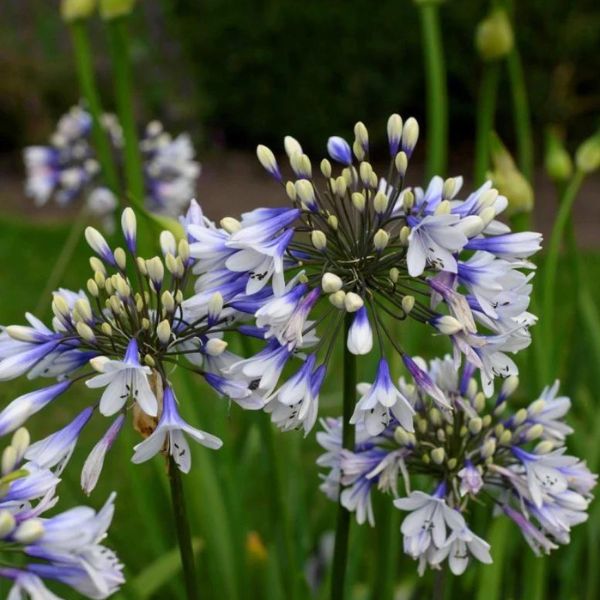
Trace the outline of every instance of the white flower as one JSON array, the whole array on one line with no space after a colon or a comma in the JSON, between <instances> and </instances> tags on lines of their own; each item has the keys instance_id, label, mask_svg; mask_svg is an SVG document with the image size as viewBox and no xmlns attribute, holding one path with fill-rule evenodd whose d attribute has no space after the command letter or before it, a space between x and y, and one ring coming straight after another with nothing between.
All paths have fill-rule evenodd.
<instances>
[{"instance_id":1,"label":"white flower","mask_svg":"<svg viewBox=\"0 0 600 600\"><path fill-rule=\"evenodd\" d=\"M96 361L102 373L86 381L86 385L91 388L106 387L101 398L99 409L102 414L108 416L115 414L124 406L128 398L132 398L148 416L156 416L158 412L158 403L150 387L148 377L151 373L151 369L147 366L142 366L139 361L137 341L133 337L130 341L123 361L112 360Z\"/></svg>"}]
</instances>

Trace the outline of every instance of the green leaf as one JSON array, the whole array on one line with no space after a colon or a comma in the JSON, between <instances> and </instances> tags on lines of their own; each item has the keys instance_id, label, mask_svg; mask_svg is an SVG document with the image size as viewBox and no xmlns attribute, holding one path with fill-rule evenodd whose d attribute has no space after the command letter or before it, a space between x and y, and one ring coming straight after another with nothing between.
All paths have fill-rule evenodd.
<instances>
[{"instance_id":1,"label":"green leaf","mask_svg":"<svg viewBox=\"0 0 600 600\"><path fill-rule=\"evenodd\" d=\"M140 600L145 600L152 597L159 589L170 581L178 574L182 567L179 552L179 548L176 547L154 561L134 578L129 585L133 588L136 597ZM197 555L203 547L203 541L196 537L192 542L194 554Z\"/></svg>"}]
</instances>

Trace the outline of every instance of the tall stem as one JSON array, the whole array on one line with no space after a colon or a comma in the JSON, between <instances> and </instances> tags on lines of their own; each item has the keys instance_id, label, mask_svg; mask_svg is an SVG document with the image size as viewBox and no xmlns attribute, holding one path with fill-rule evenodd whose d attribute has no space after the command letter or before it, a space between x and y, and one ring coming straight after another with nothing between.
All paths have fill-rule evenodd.
<instances>
[{"instance_id":1,"label":"tall stem","mask_svg":"<svg viewBox=\"0 0 600 600\"><path fill-rule=\"evenodd\" d=\"M186 590L186 595L188 600L198 600L199 596L196 578L194 554L191 540L190 527L185 502L184 492L181 477L179 470L171 457L169 457L168 470L171 492L174 518L183 570L184 581Z\"/></svg>"},{"instance_id":2,"label":"tall stem","mask_svg":"<svg viewBox=\"0 0 600 600\"><path fill-rule=\"evenodd\" d=\"M345 596L346 578L350 521L350 513L341 504L342 485L340 483L340 497L338 509L331 583L331 600L343 600ZM354 450L354 427L349 423L353 413L356 393L356 357L344 346L343 372L343 419L342 448ZM346 340L354 317L348 312L345 317L345 333L344 340Z\"/></svg>"},{"instance_id":3,"label":"tall stem","mask_svg":"<svg viewBox=\"0 0 600 600\"><path fill-rule=\"evenodd\" d=\"M421 2L420 7L426 79L427 83L427 138L428 150L425 169L427 180L435 175L444 175L447 167L448 132L448 116L446 78L441 31L439 20L439 8L437 2Z\"/></svg>"},{"instance_id":4,"label":"tall stem","mask_svg":"<svg viewBox=\"0 0 600 600\"><path fill-rule=\"evenodd\" d=\"M70 27L77 72L81 93L86 102L92 118L92 136L98 159L106 184L119 199L119 179L109 138L107 133L102 124L103 111L99 93L96 84L89 38L86 24L83 20L73 21Z\"/></svg>"},{"instance_id":5,"label":"tall stem","mask_svg":"<svg viewBox=\"0 0 600 600\"><path fill-rule=\"evenodd\" d=\"M129 53L129 44L127 28L127 17L118 17L107 22L108 40L114 77L115 93L118 116L123 129L124 141L124 162L127 191L133 204L141 208L143 207L144 191L144 183L143 168L133 107L133 90L131 78L131 69Z\"/></svg>"},{"instance_id":6,"label":"tall stem","mask_svg":"<svg viewBox=\"0 0 600 600\"><path fill-rule=\"evenodd\" d=\"M499 64L494 62L484 63L483 75L481 82L477 107L475 151L475 162L474 177L475 185L479 185L483 183L489 163L489 145L490 135L493 130L499 77Z\"/></svg>"}]
</instances>

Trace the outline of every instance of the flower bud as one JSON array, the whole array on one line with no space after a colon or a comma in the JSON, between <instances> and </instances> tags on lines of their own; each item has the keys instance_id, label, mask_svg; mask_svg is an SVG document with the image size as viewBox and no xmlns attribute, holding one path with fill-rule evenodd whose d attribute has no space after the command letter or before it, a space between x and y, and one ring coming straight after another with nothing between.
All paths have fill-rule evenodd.
<instances>
[{"instance_id":1,"label":"flower bud","mask_svg":"<svg viewBox=\"0 0 600 600\"><path fill-rule=\"evenodd\" d=\"M527 441L531 441L541 437L544 431L544 426L538 423L531 426L526 432L525 437Z\"/></svg>"},{"instance_id":2,"label":"flower bud","mask_svg":"<svg viewBox=\"0 0 600 600\"><path fill-rule=\"evenodd\" d=\"M415 303L415 299L413 295L408 295L403 297L401 303L403 311L407 314L411 312L414 307Z\"/></svg>"},{"instance_id":3,"label":"flower bud","mask_svg":"<svg viewBox=\"0 0 600 600\"><path fill-rule=\"evenodd\" d=\"M350 292L345 295L344 304L346 311L351 313L357 311L363 307L364 303L363 299L357 294L353 292Z\"/></svg>"},{"instance_id":4,"label":"flower bud","mask_svg":"<svg viewBox=\"0 0 600 600\"><path fill-rule=\"evenodd\" d=\"M333 215L329 215L327 221L329 225L332 229L337 231L339 222L337 216Z\"/></svg>"},{"instance_id":5,"label":"flower bud","mask_svg":"<svg viewBox=\"0 0 600 600\"><path fill-rule=\"evenodd\" d=\"M121 222L122 231L128 247L131 252L135 253L136 249L136 245L137 223L134 211L129 206L122 211Z\"/></svg>"},{"instance_id":6,"label":"flower bud","mask_svg":"<svg viewBox=\"0 0 600 600\"><path fill-rule=\"evenodd\" d=\"M550 178L557 182L562 182L566 181L571 177L573 170L573 162L569 154L558 135L551 129L547 132L546 139L545 168L547 173Z\"/></svg>"},{"instance_id":7,"label":"flower bud","mask_svg":"<svg viewBox=\"0 0 600 600\"><path fill-rule=\"evenodd\" d=\"M410 157L417 143L419 135L419 126L417 120L411 116L407 120L404 126L402 134L402 150L406 153L407 157Z\"/></svg>"},{"instance_id":8,"label":"flower bud","mask_svg":"<svg viewBox=\"0 0 600 600\"><path fill-rule=\"evenodd\" d=\"M33 518L24 521L18 525L12 536L15 541L22 544L30 544L43 536L44 532L44 528L41 519Z\"/></svg>"},{"instance_id":9,"label":"flower bud","mask_svg":"<svg viewBox=\"0 0 600 600\"><path fill-rule=\"evenodd\" d=\"M76 324L76 329L78 334L82 339L86 341L91 342L95 341L95 336L93 330L84 322L81 321Z\"/></svg>"},{"instance_id":10,"label":"flower bud","mask_svg":"<svg viewBox=\"0 0 600 600\"><path fill-rule=\"evenodd\" d=\"M61 0L60 10L62 19L66 22L69 23L79 19L85 19L91 16L94 12L97 4L96 0Z\"/></svg>"},{"instance_id":11,"label":"flower bud","mask_svg":"<svg viewBox=\"0 0 600 600\"><path fill-rule=\"evenodd\" d=\"M164 319L158 325L156 330L157 336L161 344L167 345L170 339L171 335L171 328L168 320Z\"/></svg>"},{"instance_id":12,"label":"flower bud","mask_svg":"<svg viewBox=\"0 0 600 600\"><path fill-rule=\"evenodd\" d=\"M100 0L100 12L102 19L109 20L116 18L129 15L133 10L135 4L135 0Z\"/></svg>"},{"instance_id":13,"label":"flower bud","mask_svg":"<svg viewBox=\"0 0 600 600\"><path fill-rule=\"evenodd\" d=\"M404 151L400 151L396 156L394 160L394 164L396 169L402 178L406 175L408 164L408 159L407 155Z\"/></svg>"},{"instance_id":14,"label":"flower bud","mask_svg":"<svg viewBox=\"0 0 600 600\"><path fill-rule=\"evenodd\" d=\"M371 177L373 170L371 164L364 161L360 163L359 170L360 178L364 185L369 185Z\"/></svg>"},{"instance_id":15,"label":"flower bud","mask_svg":"<svg viewBox=\"0 0 600 600\"><path fill-rule=\"evenodd\" d=\"M207 354L211 356L218 356L222 354L228 346L227 342L221 339L217 338L211 338L205 344L204 348Z\"/></svg>"},{"instance_id":16,"label":"flower bud","mask_svg":"<svg viewBox=\"0 0 600 600\"><path fill-rule=\"evenodd\" d=\"M354 129L355 138L365 150L368 146L369 140L368 131L364 123L359 121L355 124Z\"/></svg>"},{"instance_id":17,"label":"flower bud","mask_svg":"<svg viewBox=\"0 0 600 600\"><path fill-rule=\"evenodd\" d=\"M352 149L354 154L359 161L365 160L364 159L366 155L364 149L361 145L358 141L359 140L355 140L353 143Z\"/></svg>"},{"instance_id":18,"label":"flower bud","mask_svg":"<svg viewBox=\"0 0 600 600\"><path fill-rule=\"evenodd\" d=\"M522 424L527 419L528 413L527 409L523 408L520 408L514 415L512 421L514 425L514 426L518 426Z\"/></svg>"},{"instance_id":19,"label":"flower bud","mask_svg":"<svg viewBox=\"0 0 600 600\"><path fill-rule=\"evenodd\" d=\"M481 58L486 61L496 60L506 55L511 51L514 41L512 27L508 17L504 9L497 8L478 24L476 31L475 42L476 49L479 53Z\"/></svg>"},{"instance_id":20,"label":"flower bud","mask_svg":"<svg viewBox=\"0 0 600 600\"><path fill-rule=\"evenodd\" d=\"M322 277L321 285L323 292L328 294L337 292L339 290L343 287L343 282L341 278L333 273L327 272Z\"/></svg>"},{"instance_id":21,"label":"flower bud","mask_svg":"<svg viewBox=\"0 0 600 600\"><path fill-rule=\"evenodd\" d=\"M284 148L287 155L290 159L295 155L301 155L303 152L302 148L299 142L293 137L288 135L284 137Z\"/></svg>"},{"instance_id":22,"label":"flower bud","mask_svg":"<svg viewBox=\"0 0 600 600\"><path fill-rule=\"evenodd\" d=\"M438 447L431 451L430 455L431 459L434 463L439 465L443 463L445 458L445 451L443 447Z\"/></svg>"},{"instance_id":23,"label":"flower bud","mask_svg":"<svg viewBox=\"0 0 600 600\"><path fill-rule=\"evenodd\" d=\"M14 517L9 510L3 509L0 512L0 539L4 538L10 534L14 529L16 525L16 521Z\"/></svg>"},{"instance_id":24,"label":"flower bud","mask_svg":"<svg viewBox=\"0 0 600 600\"><path fill-rule=\"evenodd\" d=\"M410 443L410 437L407 431L403 427L397 426L394 431L394 439L399 445L404 446L408 446Z\"/></svg>"},{"instance_id":25,"label":"flower bud","mask_svg":"<svg viewBox=\"0 0 600 600\"><path fill-rule=\"evenodd\" d=\"M313 209L316 205L314 188L311 182L306 179L301 179L296 182L295 186L297 195L305 208Z\"/></svg>"},{"instance_id":26,"label":"flower bud","mask_svg":"<svg viewBox=\"0 0 600 600\"><path fill-rule=\"evenodd\" d=\"M98 297L99 295L99 288L97 284L94 280L94 279L89 278L86 285L88 291L92 297Z\"/></svg>"},{"instance_id":27,"label":"flower bud","mask_svg":"<svg viewBox=\"0 0 600 600\"><path fill-rule=\"evenodd\" d=\"M577 169L586 174L592 173L600 167L600 134L599 132L582 143L576 151L575 158Z\"/></svg>"},{"instance_id":28,"label":"flower bud","mask_svg":"<svg viewBox=\"0 0 600 600\"><path fill-rule=\"evenodd\" d=\"M343 197L345 196L347 189L348 184L344 176L339 176L335 181L335 192L338 196Z\"/></svg>"},{"instance_id":29,"label":"flower bud","mask_svg":"<svg viewBox=\"0 0 600 600\"><path fill-rule=\"evenodd\" d=\"M163 256L165 256L168 254L175 255L177 252L177 244L173 233L167 230L161 232L159 237L160 245Z\"/></svg>"},{"instance_id":30,"label":"flower bud","mask_svg":"<svg viewBox=\"0 0 600 600\"><path fill-rule=\"evenodd\" d=\"M376 213L381 215L381 214L385 213L388 207L389 200L385 193L381 191L378 191L375 196L373 200L373 207Z\"/></svg>"},{"instance_id":31,"label":"flower bud","mask_svg":"<svg viewBox=\"0 0 600 600\"><path fill-rule=\"evenodd\" d=\"M4 450L2 454L1 463L1 472L3 476L7 475L8 473L12 472L17 464L18 458L17 451L13 447L9 445Z\"/></svg>"},{"instance_id":32,"label":"flower bud","mask_svg":"<svg viewBox=\"0 0 600 600\"><path fill-rule=\"evenodd\" d=\"M77 312L81 320L87 322L91 322L93 316L91 307L89 302L87 298L79 298L74 305L74 313Z\"/></svg>"},{"instance_id":33,"label":"flower bud","mask_svg":"<svg viewBox=\"0 0 600 600\"><path fill-rule=\"evenodd\" d=\"M453 317L448 315L444 315L434 320L434 325L439 331L445 335L453 335L457 333L463 329L462 325L457 319Z\"/></svg>"},{"instance_id":34,"label":"flower bud","mask_svg":"<svg viewBox=\"0 0 600 600\"><path fill-rule=\"evenodd\" d=\"M492 133L490 144L490 148L493 170L489 175L494 185L500 194L504 195L508 200L508 211L512 214L516 214L525 212L529 212L533 209L534 199L533 189L528 181L517 168L512 157L497 135Z\"/></svg>"},{"instance_id":35,"label":"flower bud","mask_svg":"<svg viewBox=\"0 0 600 600\"><path fill-rule=\"evenodd\" d=\"M484 443L481 448L481 454L482 458L486 459L492 457L496 450L496 439L492 437L487 439Z\"/></svg>"},{"instance_id":36,"label":"flower bud","mask_svg":"<svg viewBox=\"0 0 600 600\"><path fill-rule=\"evenodd\" d=\"M405 210L409 210L413 207L415 199L414 194L410 189L404 192L402 196L403 204L403 206Z\"/></svg>"},{"instance_id":37,"label":"flower bud","mask_svg":"<svg viewBox=\"0 0 600 600\"><path fill-rule=\"evenodd\" d=\"M146 267L148 275L156 287L160 287L162 283L164 275L164 267L162 262L159 257L153 257L145 262Z\"/></svg>"},{"instance_id":38,"label":"flower bud","mask_svg":"<svg viewBox=\"0 0 600 600\"><path fill-rule=\"evenodd\" d=\"M286 184L286 193L291 201L293 202L295 201L297 196L296 187L294 183L295 182L289 181Z\"/></svg>"},{"instance_id":39,"label":"flower bud","mask_svg":"<svg viewBox=\"0 0 600 600\"><path fill-rule=\"evenodd\" d=\"M313 230L311 233L311 240L313 245L316 249L320 251L325 249L327 245L327 240L326 236L322 231L318 230Z\"/></svg>"},{"instance_id":40,"label":"flower bud","mask_svg":"<svg viewBox=\"0 0 600 600\"><path fill-rule=\"evenodd\" d=\"M389 236L388 232L383 229L379 229L375 234L373 238L373 242L375 249L379 252L383 251L387 246L389 242Z\"/></svg>"},{"instance_id":41,"label":"flower bud","mask_svg":"<svg viewBox=\"0 0 600 600\"><path fill-rule=\"evenodd\" d=\"M113 332L112 328L110 324L106 322L103 322L101 326L101 330L103 334L109 337L112 336Z\"/></svg>"},{"instance_id":42,"label":"flower bud","mask_svg":"<svg viewBox=\"0 0 600 600\"><path fill-rule=\"evenodd\" d=\"M394 267L392 267L389 272L389 277L391 281L395 284L399 280L400 272L398 268Z\"/></svg>"},{"instance_id":43,"label":"flower bud","mask_svg":"<svg viewBox=\"0 0 600 600\"><path fill-rule=\"evenodd\" d=\"M320 168L321 172L325 178L329 179L331 177L332 169L331 164L328 159L323 159L320 164Z\"/></svg>"},{"instance_id":44,"label":"flower bud","mask_svg":"<svg viewBox=\"0 0 600 600\"><path fill-rule=\"evenodd\" d=\"M470 419L468 423L468 428L471 433L471 434L476 435L481 431L482 427L482 419L478 417L477 417Z\"/></svg>"},{"instance_id":45,"label":"flower bud","mask_svg":"<svg viewBox=\"0 0 600 600\"><path fill-rule=\"evenodd\" d=\"M438 205L435 210L434 213L436 215L444 215L449 214L451 209L450 202L447 200L442 200Z\"/></svg>"},{"instance_id":46,"label":"flower bud","mask_svg":"<svg viewBox=\"0 0 600 600\"><path fill-rule=\"evenodd\" d=\"M214 292L209 300L207 307L208 318L216 322L219 318L223 309L224 303L223 295L219 292Z\"/></svg>"},{"instance_id":47,"label":"flower bud","mask_svg":"<svg viewBox=\"0 0 600 600\"><path fill-rule=\"evenodd\" d=\"M272 176L278 180L282 180L277 162L273 153L269 148L263 145L258 145L256 151L258 159L261 164Z\"/></svg>"},{"instance_id":48,"label":"flower bud","mask_svg":"<svg viewBox=\"0 0 600 600\"><path fill-rule=\"evenodd\" d=\"M104 276L106 277L107 273L106 267L102 261L96 257L90 257L89 260L90 266L94 272L99 272Z\"/></svg>"},{"instance_id":49,"label":"flower bud","mask_svg":"<svg viewBox=\"0 0 600 600\"><path fill-rule=\"evenodd\" d=\"M362 193L358 192L354 192L351 197L353 206L360 212L364 212L366 202L365 197Z\"/></svg>"},{"instance_id":50,"label":"flower bud","mask_svg":"<svg viewBox=\"0 0 600 600\"><path fill-rule=\"evenodd\" d=\"M406 225L401 228L399 235L399 239L401 243L401 244L405 245L408 243L408 239L410 234L410 228Z\"/></svg>"},{"instance_id":51,"label":"flower bud","mask_svg":"<svg viewBox=\"0 0 600 600\"><path fill-rule=\"evenodd\" d=\"M389 118L387 124L387 134L391 156L394 156L397 152L402 137L403 123L401 116L394 113Z\"/></svg>"},{"instance_id":52,"label":"flower bud","mask_svg":"<svg viewBox=\"0 0 600 600\"><path fill-rule=\"evenodd\" d=\"M18 460L21 460L30 444L30 435L28 431L25 427L21 427L14 432L11 441L11 445L15 450L17 452Z\"/></svg>"},{"instance_id":53,"label":"flower bud","mask_svg":"<svg viewBox=\"0 0 600 600\"><path fill-rule=\"evenodd\" d=\"M345 298L346 294L343 290L339 290L329 296L329 300L332 305L339 309L345 309Z\"/></svg>"},{"instance_id":54,"label":"flower bud","mask_svg":"<svg viewBox=\"0 0 600 600\"><path fill-rule=\"evenodd\" d=\"M161 302L164 310L168 313L173 313L175 309L175 301L173 296L171 292L167 290L162 294L161 298Z\"/></svg>"},{"instance_id":55,"label":"flower bud","mask_svg":"<svg viewBox=\"0 0 600 600\"><path fill-rule=\"evenodd\" d=\"M546 454L550 452L554 449L554 443L549 440L543 440L536 445L534 449L534 453L539 454Z\"/></svg>"}]
</instances>

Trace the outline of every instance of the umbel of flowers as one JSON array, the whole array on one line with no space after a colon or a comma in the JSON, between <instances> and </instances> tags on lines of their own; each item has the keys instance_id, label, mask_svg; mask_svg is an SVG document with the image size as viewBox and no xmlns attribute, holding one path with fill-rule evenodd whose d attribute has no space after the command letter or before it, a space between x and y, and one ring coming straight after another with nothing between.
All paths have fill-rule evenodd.
<instances>
[{"instance_id":1,"label":"umbel of flowers","mask_svg":"<svg viewBox=\"0 0 600 600\"><path fill-rule=\"evenodd\" d=\"M314 426L318 410L318 396L336 340L346 322L346 348L354 356L377 352L380 358L374 394L360 402L352 420L382 431L394 418L411 431L414 409L391 382L388 364L390 353L398 352L413 380L443 411L450 408L447 400L424 370L403 350L401 329L387 327L388 321L420 324L452 341L455 364L464 361L480 372L484 393L492 394L494 378L515 375L518 368L509 356L530 344L528 328L536 319L528 311L531 275L522 271L534 268L526 259L540 248L541 235L533 232L514 233L496 218L507 207L507 200L487 183L461 199L462 177L444 180L436 176L425 189L405 186L408 163L418 138L418 124L412 117L404 123L399 115L391 115L387 125L390 161L385 177L376 172L369 159L369 135L363 123L357 123L352 146L339 136L330 138L326 147L337 168L327 158L320 161L321 180L297 140L286 136L284 145L291 166L291 178L287 181L271 150L259 145L257 152L260 162L282 188L291 206L278 208L262 208L243 214L240 220L225 218L219 227L188 230L200 249L198 256L224 276L246 275L248 300L242 309L255 314L255 335L267 341L263 351L228 368L233 377L247 380L255 392L262 395L275 423L283 430L302 428L307 432ZM278 388L279 378L287 362L307 345L312 347L299 369Z\"/></svg>"},{"instance_id":2,"label":"umbel of flowers","mask_svg":"<svg viewBox=\"0 0 600 600\"><path fill-rule=\"evenodd\" d=\"M107 228L111 226L114 212L118 204L116 197L101 181L100 168L91 138L92 117L88 111L80 106L75 106L60 118L55 131L46 146L30 146L24 150L24 160L27 173L26 191L40 207L52 199L61 206L70 204L83 198L92 213L105 220ZM139 141L143 163L146 199L146 208L152 212L177 217L183 212L195 194L196 183L200 173L200 165L195 160L195 152L188 134L181 134L174 138L164 130L161 122L153 121L146 126L144 137ZM113 114L104 114L101 123L108 136L115 159L120 165L122 161L123 145L123 134L117 119Z\"/></svg>"},{"instance_id":3,"label":"umbel of flowers","mask_svg":"<svg viewBox=\"0 0 600 600\"><path fill-rule=\"evenodd\" d=\"M145 259L138 254L136 217L131 208L123 211L121 222L125 245L112 250L103 236L93 227L86 228L85 237L96 255L90 258L92 272L87 284L87 293L61 289L54 294L52 328L48 327L31 314L27 314L28 326L10 325L0 333L0 382L26 375L30 378L48 378L57 380L50 385L16 398L0 412L0 435L14 431L30 417L77 384L100 390L98 400L90 406L83 407L73 421L57 432L27 449L25 457L47 468L60 467L68 460L84 427L96 413L112 419L111 424L86 461L82 475L82 487L89 493L95 486L107 453L130 414L134 426L146 439L137 445L132 460L138 464L165 450L185 473L190 469L191 459L186 435L208 448L220 448L221 440L186 423L179 414L176 394L169 377L179 364L199 374L220 393L226 395L245 408L260 409L265 402L247 386L225 379L221 373L224 367L241 359L226 350L224 332L235 328L239 313L234 306L235 301L242 302L246 281L243 276L230 284L219 282L217 273L207 273L207 281L199 279L191 296L186 296L196 245L183 238L177 242L172 232L164 231L160 236L161 255ZM198 205L194 201L184 220L188 228L204 227L206 222Z\"/></svg>"},{"instance_id":4,"label":"umbel of flowers","mask_svg":"<svg viewBox=\"0 0 600 600\"><path fill-rule=\"evenodd\" d=\"M29 433L21 427L14 434L11 442L2 453L2 471L0 479L0 551L2 558L0 577L13 583L7 599L15 600L26 597L53 600L59 598L46 587L45 582L57 581L70 587L87 598L100 599L106 598L116 592L124 581L121 564L114 552L102 544L114 513L114 494L110 496L103 508L97 513L92 508L81 506L50 516L46 515L57 503L56 489L60 479L50 470L35 463L23 460L29 445Z\"/></svg>"},{"instance_id":5,"label":"umbel of flowers","mask_svg":"<svg viewBox=\"0 0 600 600\"><path fill-rule=\"evenodd\" d=\"M401 378L397 387L414 412L414 431L393 417L383 430L370 428L368 422L358 427L354 449L342 449L342 421L334 418L323 420L317 439L325 451L317 463L328 469L320 489L329 497L338 500L340 483L344 486L340 500L343 506L355 513L358 522L374 524L371 496L374 489L390 495L395 508L408 513L400 527L404 537L404 551L418 562L421 575L427 566L438 569L447 561L453 574L461 574L472 558L487 563L491 562L490 545L470 529L468 522L474 503L488 503L512 519L536 554L546 553L569 541L571 527L585 521L596 477L579 458L566 454L565 439L573 431L564 421L570 406L569 398L558 396L558 382L542 391L541 395L527 406L516 410L508 410L508 399L519 384L515 376L508 377L494 400L487 400L473 377L473 367L468 365L458 374L451 356L429 362L416 359L420 366L444 397L450 410L440 410L432 404L422 389ZM377 383L358 385L361 402L380 391Z\"/></svg>"}]
</instances>

